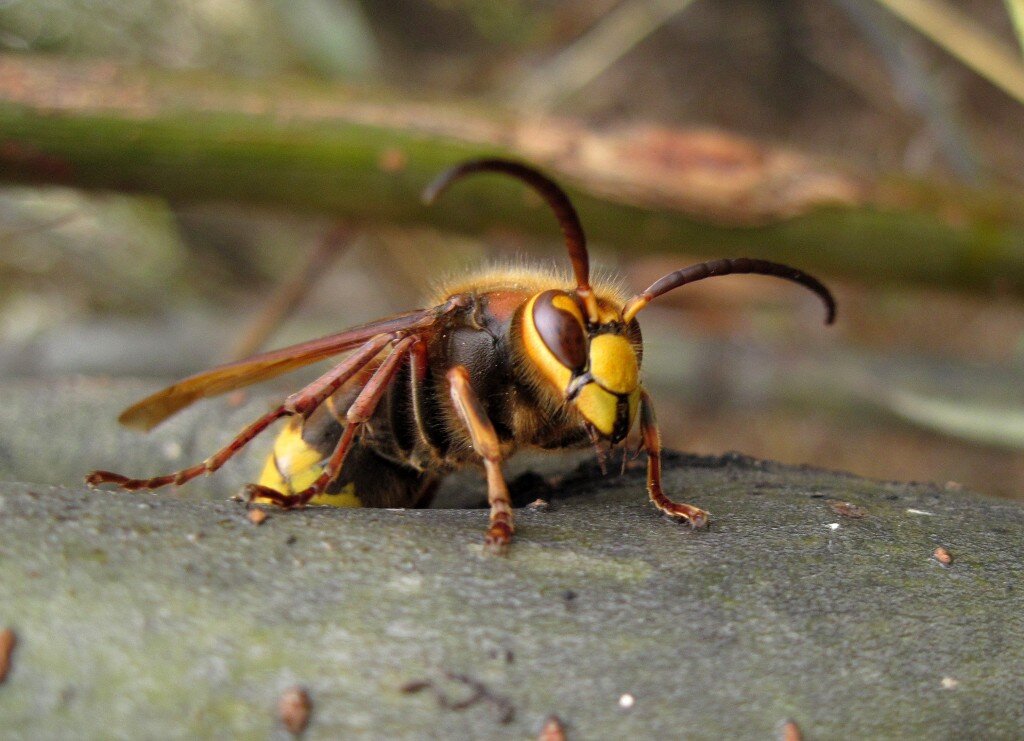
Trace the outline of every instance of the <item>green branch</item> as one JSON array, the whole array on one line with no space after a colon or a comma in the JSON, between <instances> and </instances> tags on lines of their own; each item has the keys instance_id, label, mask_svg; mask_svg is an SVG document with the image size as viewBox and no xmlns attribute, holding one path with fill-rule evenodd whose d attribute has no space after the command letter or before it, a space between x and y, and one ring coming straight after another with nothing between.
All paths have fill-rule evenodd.
<instances>
[{"instance_id":1,"label":"green branch","mask_svg":"<svg viewBox=\"0 0 1024 741\"><path fill-rule=\"evenodd\" d=\"M498 225L549 237L557 233L550 215L527 197L517 184L485 178L459 185L436 208L422 206L418 192L437 172L468 156L499 152L538 162L570 185L591 239L631 252L665 251L714 256L745 255L795 262L808 269L869 282L915 283L984 290L996 285L1024 295L1024 204L1018 193L971 191L902 179L864 181L791 152L762 147L727 135L645 128L610 134L592 132L571 121L523 122L504 113L354 96L351 91L280 84L254 90L232 81L9 57L0 61L0 182L50 184L160 195L172 202L228 201L333 215L355 222L421 225L478 234Z\"/></svg>"}]
</instances>

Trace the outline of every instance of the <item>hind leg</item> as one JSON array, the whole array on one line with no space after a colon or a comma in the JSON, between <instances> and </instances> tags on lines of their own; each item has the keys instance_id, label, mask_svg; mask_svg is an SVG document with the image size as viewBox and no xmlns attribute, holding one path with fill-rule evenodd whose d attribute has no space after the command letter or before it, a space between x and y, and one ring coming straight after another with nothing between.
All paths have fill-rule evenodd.
<instances>
[{"instance_id":1,"label":"hind leg","mask_svg":"<svg viewBox=\"0 0 1024 741\"><path fill-rule=\"evenodd\" d=\"M258 484L252 484L246 487L248 501L264 500L285 508L301 507L325 492L328 486L338 477L362 427L371 417L409 351L415 338L408 337L398 342L384 361L380 363L347 410L345 417L345 424L340 437L331 454L324 464L322 471L311 484L297 492L289 494Z\"/></svg>"},{"instance_id":2,"label":"hind leg","mask_svg":"<svg viewBox=\"0 0 1024 741\"><path fill-rule=\"evenodd\" d=\"M284 416L295 415L307 416L313 413L323 402L372 361L385 346L396 341L395 335L379 334L363 344L360 349L300 391L288 397L280 406L251 423L226 446L199 464L165 475L143 479L133 478L110 471L93 471L85 479L90 488L102 484L114 484L125 490L156 489L172 484L181 485L201 475L213 473L274 422ZM412 341L407 339L399 341L395 348L399 346Z\"/></svg>"},{"instance_id":3,"label":"hind leg","mask_svg":"<svg viewBox=\"0 0 1024 741\"><path fill-rule=\"evenodd\" d=\"M438 477L382 457L357 439L353 444L338 476L319 494L310 499L308 504L344 507L428 507L437 487ZM258 481L259 486L285 496L291 496L311 486L321 474L344 429L344 424L333 411L338 406L345 408L355 394L348 393L335 405L331 400L306 421L294 420L278 435ZM251 501L258 504L277 504L276 497L256 493Z\"/></svg>"}]
</instances>

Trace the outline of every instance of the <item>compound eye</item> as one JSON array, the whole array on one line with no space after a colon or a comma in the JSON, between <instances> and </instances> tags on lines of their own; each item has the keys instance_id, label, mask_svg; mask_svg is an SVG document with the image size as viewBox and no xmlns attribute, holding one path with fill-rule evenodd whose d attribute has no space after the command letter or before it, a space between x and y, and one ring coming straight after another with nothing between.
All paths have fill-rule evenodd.
<instances>
[{"instance_id":1,"label":"compound eye","mask_svg":"<svg viewBox=\"0 0 1024 741\"><path fill-rule=\"evenodd\" d=\"M540 294L534 302L533 313L533 321L537 331L545 345L559 363L575 372L581 372L587 365L587 344L582 312L575 298L562 291L550 290Z\"/></svg>"}]
</instances>

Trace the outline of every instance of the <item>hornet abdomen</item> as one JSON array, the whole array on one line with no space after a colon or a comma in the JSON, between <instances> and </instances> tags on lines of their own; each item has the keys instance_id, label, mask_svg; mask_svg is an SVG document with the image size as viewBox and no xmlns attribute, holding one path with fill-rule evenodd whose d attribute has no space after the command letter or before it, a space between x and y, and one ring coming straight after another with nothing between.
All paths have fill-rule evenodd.
<instances>
[{"instance_id":1,"label":"hornet abdomen","mask_svg":"<svg viewBox=\"0 0 1024 741\"><path fill-rule=\"evenodd\" d=\"M359 436L355 441L338 476L322 492L311 499L310 504L344 507L371 507L404 508L428 505L436 485L436 477L382 455ZM276 438L258 481L261 485L287 495L303 491L321 475L332 452L345 429L344 419L336 410L345 410L355 396L357 389L339 391L308 418L292 417Z\"/></svg>"}]
</instances>

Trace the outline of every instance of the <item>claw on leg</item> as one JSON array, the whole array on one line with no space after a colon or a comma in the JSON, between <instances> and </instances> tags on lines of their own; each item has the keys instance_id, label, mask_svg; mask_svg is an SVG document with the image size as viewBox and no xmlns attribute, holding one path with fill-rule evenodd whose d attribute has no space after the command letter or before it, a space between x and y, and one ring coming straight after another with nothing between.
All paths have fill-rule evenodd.
<instances>
[{"instance_id":1,"label":"claw on leg","mask_svg":"<svg viewBox=\"0 0 1024 741\"><path fill-rule=\"evenodd\" d=\"M485 459L485 469L487 474L489 498L491 509L488 528L484 542L484 551L491 555L506 555L514 533L512 509L507 487L498 462Z\"/></svg>"},{"instance_id":2,"label":"claw on leg","mask_svg":"<svg viewBox=\"0 0 1024 741\"><path fill-rule=\"evenodd\" d=\"M282 508L289 509L303 507L319 494L323 493L335 478L340 474L346 458L360 429L372 416L414 341L410 336L398 342L384 361L380 364L347 410L345 428L331 455L325 463L323 472L310 486L293 494L285 494L266 486L251 484L246 487L245 492L250 502L255 498L262 498Z\"/></svg>"},{"instance_id":3,"label":"claw on leg","mask_svg":"<svg viewBox=\"0 0 1024 741\"><path fill-rule=\"evenodd\" d=\"M303 505L296 501L298 495L291 495L280 492L273 488L257 484L249 484L244 487L242 496L245 502L249 504L257 503L265 503L274 505L284 509L293 509Z\"/></svg>"},{"instance_id":4,"label":"claw on leg","mask_svg":"<svg viewBox=\"0 0 1024 741\"><path fill-rule=\"evenodd\" d=\"M709 520L709 513L691 505L673 502L662 495L663 502L654 501L656 507L668 516L688 524L694 529L701 529L707 527Z\"/></svg>"},{"instance_id":5,"label":"claw on leg","mask_svg":"<svg viewBox=\"0 0 1024 741\"><path fill-rule=\"evenodd\" d=\"M641 430L644 447L647 451L648 457L647 486L652 503L662 512L672 518L688 524L694 529L706 528L711 517L708 512L688 504L674 502L665 495L662 489L660 436L657 426L652 402L647 392L643 389L641 397Z\"/></svg>"}]
</instances>

